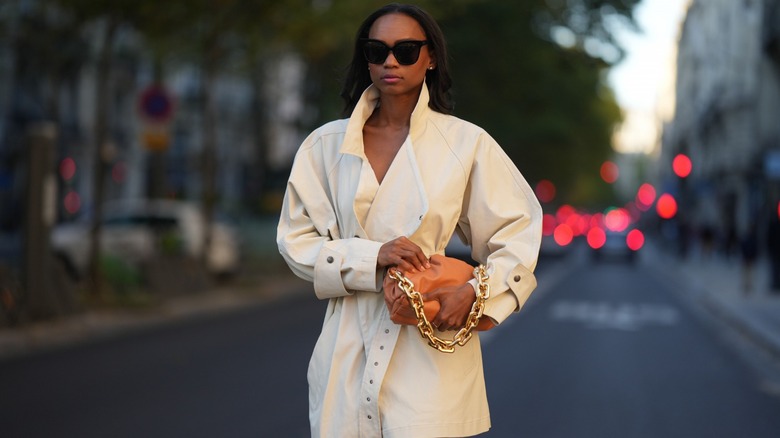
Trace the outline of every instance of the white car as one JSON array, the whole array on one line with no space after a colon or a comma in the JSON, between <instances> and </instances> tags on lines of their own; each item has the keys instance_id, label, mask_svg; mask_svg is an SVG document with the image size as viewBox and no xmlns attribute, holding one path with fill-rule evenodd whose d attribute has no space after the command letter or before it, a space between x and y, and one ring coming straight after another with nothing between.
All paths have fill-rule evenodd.
<instances>
[{"instance_id":1,"label":"white car","mask_svg":"<svg viewBox=\"0 0 780 438\"><path fill-rule=\"evenodd\" d=\"M101 251L105 254L116 256L133 265L137 266L161 253L180 254L196 258L201 257L204 251L205 221L199 205L184 201L140 199L110 202L104 205L101 233ZM90 234L90 221L82 220L57 226L52 231L51 239L52 249L78 275L83 275L88 269ZM207 269L215 275L231 274L238 270L240 259L240 249L235 230L224 223L214 220L212 228L212 238L209 252L206 258Z\"/></svg>"}]
</instances>

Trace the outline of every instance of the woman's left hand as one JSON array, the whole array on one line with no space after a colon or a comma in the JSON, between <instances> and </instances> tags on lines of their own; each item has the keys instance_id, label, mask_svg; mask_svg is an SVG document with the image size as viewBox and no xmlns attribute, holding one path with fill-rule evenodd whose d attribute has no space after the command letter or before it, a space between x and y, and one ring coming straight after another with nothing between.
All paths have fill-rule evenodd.
<instances>
[{"instance_id":1,"label":"woman's left hand","mask_svg":"<svg viewBox=\"0 0 780 438\"><path fill-rule=\"evenodd\" d=\"M435 300L439 302L441 307L435 318L431 321L431 325L442 331L451 330L457 330L464 327L472 306L476 299L476 294L473 287L468 283L458 286L450 286L439 288L427 293L423 294L423 301Z\"/></svg>"}]
</instances>

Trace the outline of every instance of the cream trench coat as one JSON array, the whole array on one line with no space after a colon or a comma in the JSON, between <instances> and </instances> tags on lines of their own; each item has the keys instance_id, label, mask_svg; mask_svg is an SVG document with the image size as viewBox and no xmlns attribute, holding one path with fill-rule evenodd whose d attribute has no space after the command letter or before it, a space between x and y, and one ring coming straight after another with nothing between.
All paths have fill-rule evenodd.
<instances>
[{"instance_id":1,"label":"cream trench coat","mask_svg":"<svg viewBox=\"0 0 780 438\"><path fill-rule=\"evenodd\" d=\"M277 235L279 250L295 274L313 283L317 298L329 300L321 332L308 367L310 421L312 437L432 437L476 435L490 428L479 336L449 355L429 347L413 326L399 326L390 321L381 287L384 271L377 269L377 256L382 243L406 235L428 255L443 253L455 229L472 248L472 258L488 265L491 293L484 312L498 324L521 307L537 284L533 274L541 240L542 211L529 185L496 142L483 129L457 118L430 110L426 85L411 116L410 131L380 186L364 154L362 127L377 105L379 92L372 86L365 91L350 118L329 123L311 133L297 152L285 194ZM450 339L454 331L439 335Z\"/></svg>"}]
</instances>

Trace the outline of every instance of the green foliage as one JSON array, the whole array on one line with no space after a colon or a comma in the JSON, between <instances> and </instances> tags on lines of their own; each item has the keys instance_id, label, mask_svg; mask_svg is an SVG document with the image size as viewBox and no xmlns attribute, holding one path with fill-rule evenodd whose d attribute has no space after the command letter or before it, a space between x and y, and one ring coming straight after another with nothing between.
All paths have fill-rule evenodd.
<instances>
[{"instance_id":1,"label":"green foliage","mask_svg":"<svg viewBox=\"0 0 780 438\"><path fill-rule=\"evenodd\" d=\"M137 292L142 285L142 276L140 270L118 257L106 255L101 257L100 264L101 269L104 275L103 276L115 295L124 296Z\"/></svg>"},{"instance_id":2,"label":"green foliage","mask_svg":"<svg viewBox=\"0 0 780 438\"><path fill-rule=\"evenodd\" d=\"M599 183L598 168L611 154L611 136L622 114L604 80L608 67L623 54L608 27L611 20L633 25L632 10L640 0L422 0L417 3L437 17L449 40L457 115L481 125L498 140L532 184L542 179L552 180L558 188L559 202L597 203L610 197L608 186ZM300 123L304 131L340 115L342 104L338 96L344 67L348 63L355 31L364 17L387 0L290 0L285 2L254 0L200 0L160 2L156 0L44 0L40 3L58 7L64 17L71 17L76 27L111 19L137 31L156 59L187 64L216 66L221 72L230 69L255 77L278 53L293 50L303 55L309 73L304 92L312 109ZM574 38L566 47L555 42L554 34L563 29ZM610 49L602 57L587 48L593 40Z\"/></svg>"},{"instance_id":3,"label":"green foliage","mask_svg":"<svg viewBox=\"0 0 780 438\"><path fill-rule=\"evenodd\" d=\"M171 230L172 231L167 231L160 234L158 242L160 252L164 255L180 255L184 254L184 241L181 235L177 231Z\"/></svg>"},{"instance_id":4,"label":"green foliage","mask_svg":"<svg viewBox=\"0 0 780 438\"><path fill-rule=\"evenodd\" d=\"M542 179L552 180L558 188L558 201L583 205L603 204L612 199L611 189L599 178L599 166L612 155L611 141L614 128L622 119L621 111L604 79L611 62L620 58L614 57L608 61L585 53L585 40L595 39L621 53L605 24L608 19L621 19L630 24L632 7L640 0L542 0L510 1L473 0L456 2L429 1L419 4L436 16L448 40L452 65L456 115L484 127L502 146L532 184ZM341 115L342 102L338 99L341 75L351 55L352 35L365 15L383 2L366 2L366 6L353 9L353 13L325 30L320 23L312 26L310 35L326 35L328 46L318 46L317 55L308 58L313 72L310 96L319 113L312 126ZM555 27L565 27L576 37L573 46L566 48L553 42L551 35ZM333 13L341 13L355 2L334 0ZM332 36L340 29L340 38Z\"/></svg>"},{"instance_id":5,"label":"green foliage","mask_svg":"<svg viewBox=\"0 0 780 438\"><path fill-rule=\"evenodd\" d=\"M475 5L462 16L454 17L443 22L452 50L457 114L482 126L495 137L531 183L544 179L552 180L558 188L559 203L594 204L610 196L608 187L600 182L599 171L600 164L612 154L611 139L615 124L621 121L621 112L611 92L604 83L604 76L609 66L604 60L591 57L578 47L564 48L550 41L539 24L539 14L546 12L541 2L486 2Z\"/></svg>"}]
</instances>

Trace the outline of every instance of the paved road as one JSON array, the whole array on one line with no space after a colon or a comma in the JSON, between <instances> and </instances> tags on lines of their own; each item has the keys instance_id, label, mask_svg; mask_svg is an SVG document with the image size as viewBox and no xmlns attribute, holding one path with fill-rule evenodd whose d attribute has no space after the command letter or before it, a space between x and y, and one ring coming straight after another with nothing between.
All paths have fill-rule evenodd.
<instances>
[{"instance_id":1,"label":"paved road","mask_svg":"<svg viewBox=\"0 0 780 438\"><path fill-rule=\"evenodd\" d=\"M489 437L754 437L780 437L780 399L762 390L763 381L722 338L715 328L705 323L680 302L678 294L669 289L670 282L658 277L658 272L645 266L619 263L580 263L558 280L555 287L536 299L522 315L492 335L485 347L487 381L494 426Z\"/></svg>"},{"instance_id":2,"label":"paved road","mask_svg":"<svg viewBox=\"0 0 780 438\"><path fill-rule=\"evenodd\" d=\"M0 437L29 437L136 437L308 437L306 366L321 323L324 304L311 299L296 299L268 307L262 307L115 340L0 364Z\"/></svg>"},{"instance_id":3,"label":"paved road","mask_svg":"<svg viewBox=\"0 0 780 438\"><path fill-rule=\"evenodd\" d=\"M513 318L511 323L488 333L484 341L487 381L494 427L487 437L780 437L780 398L762 389L762 381L710 326L702 324L653 269L615 263L593 265L575 260L539 272L540 289L523 313ZM309 355L319 329L325 304L296 293L294 299L124 338L0 363L0 437L308 437L305 373Z\"/></svg>"}]
</instances>

